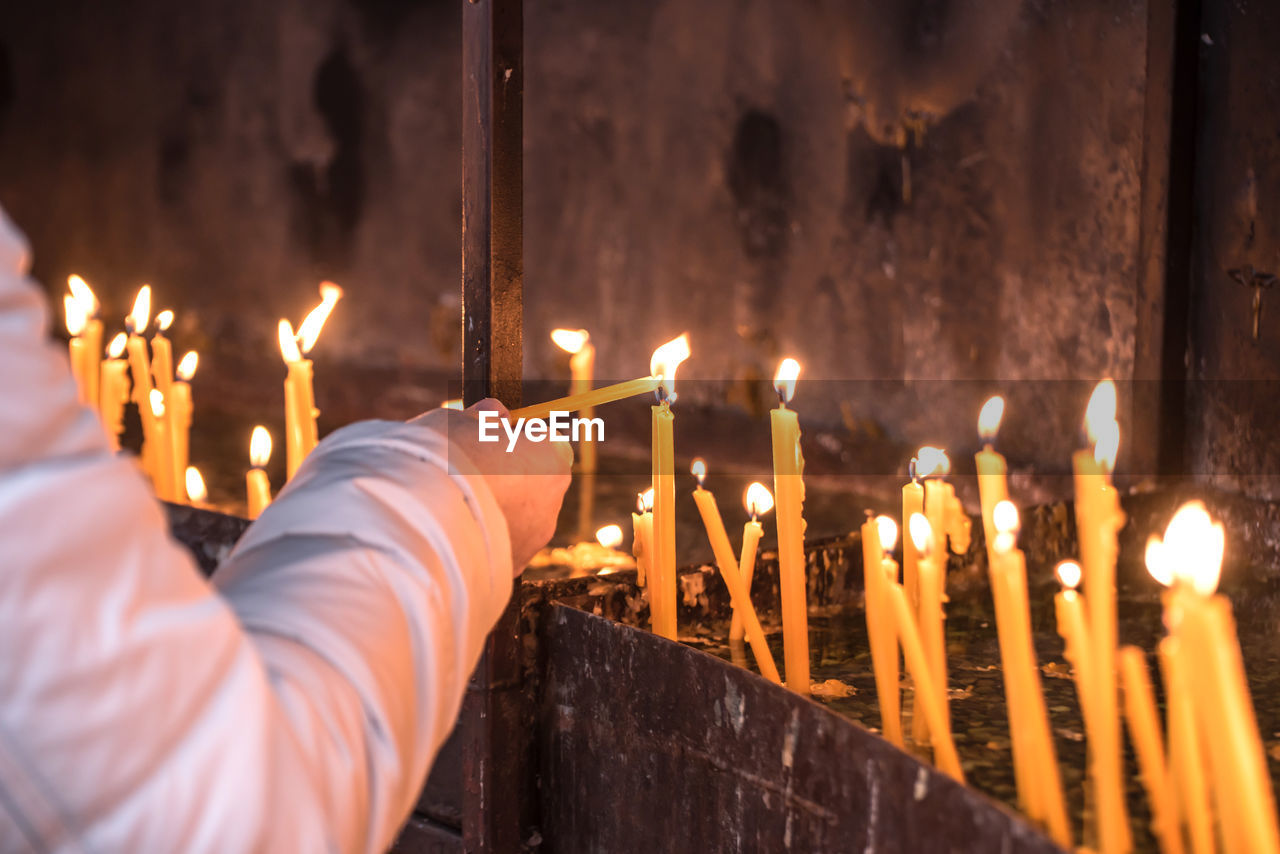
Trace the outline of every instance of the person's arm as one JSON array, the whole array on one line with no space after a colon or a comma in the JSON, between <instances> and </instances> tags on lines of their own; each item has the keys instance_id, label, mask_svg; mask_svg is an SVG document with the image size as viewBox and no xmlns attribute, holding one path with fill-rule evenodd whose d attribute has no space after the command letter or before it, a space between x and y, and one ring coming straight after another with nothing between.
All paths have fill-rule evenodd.
<instances>
[{"instance_id":1,"label":"person's arm","mask_svg":"<svg viewBox=\"0 0 1280 854\"><path fill-rule=\"evenodd\" d=\"M168 532L164 516L133 461L112 454L94 413L78 405L65 354L47 338L49 318L43 297L26 277L26 245L0 215L0 480L0 851L382 851L404 818L436 749L448 731L486 630L508 599L514 548L520 560L531 543L506 541L509 531L547 529L521 519L492 473L449 474L468 465L442 432L425 424L360 424L325 439L219 572L214 591ZM541 483L553 519L568 476L557 470Z\"/></svg>"}]
</instances>

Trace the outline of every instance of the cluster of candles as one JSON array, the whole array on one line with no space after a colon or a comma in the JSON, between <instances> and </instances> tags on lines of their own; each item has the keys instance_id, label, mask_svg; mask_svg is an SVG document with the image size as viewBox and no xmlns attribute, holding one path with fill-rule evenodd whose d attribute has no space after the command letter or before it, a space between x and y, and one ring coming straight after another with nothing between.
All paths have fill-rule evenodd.
<instances>
[{"instance_id":1,"label":"cluster of candles","mask_svg":"<svg viewBox=\"0 0 1280 854\"><path fill-rule=\"evenodd\" d=\"M77 274L68 278L69 293L64 296L65 323L70 337L69 358L81 402L97 411L114 447L119 448L126 405L131 400L137 405L143 436L139 461L160 499L202 505L208 496L201 472L189 463L189 440L192 417L191 380L198 366L198 352L189 350L174 367L172 344L166 334L174 320L173 310L160 311L154 318L156 330L149 343L145 337L151 318L151 286L142 285L121 331L103 350L103 325L99 315L100 304L87 282ZM279 345L288 370L285 385L285 432L287 456L287 477L291 477L318 440L312 364L306 357L343 291L336 285L326 281L320 285L321 303L306 316L295 334L288 320L279 321ZM248 516L255 519L271 501L271 486L265 471L273 447L270 433L261 425L253 427L250 442L250 468L246 475Z\"/></svg>"},{"instance_id":2,"label":"cluster of candles","mask_svg":"<svg viewBox=\"0 0 1280 854\"><path fill-rule=\"evenodd\" d=\"M1119 447L1116 386L1106 379L1095 387L1084 420L1090 446L1072 455L1080 562L1065 561L1056 568L1063 590L1055 596L1058 631L1064 639L1086 731L1094 816L1093 842L1100 854L1121 854L1132 848L1125 798L1121 725L1127 723L1151 806L1153 830L1163 854L1216 851L1280 853L1280 840L1270 778L1249 695L1229 601L1215 592L1224 552L1224 533L1198 501L1177 511L1163 538L1152 537L1145 556L1150 573L1165 586L1164 615L1169 634L1160 644L1159 657L1167 701L1166 726L1160 721L1143 650L1118 646L1115 572L1118 533L1126 521L1111 477ZM900 525L890 516L869 517L861 529L865 576L865 612L883 736L905 748L899 664L904 660L913 684L912 743L931 750L938 768L962 783L964 775L950 726L945 634L947 551L963 555L970 545L970 522L946 477L950 462L942 449L924 447L910 465L910 481L902 489L903 572L893 558ZM775 495L760 482L749 485L743 502L750 515L736 559L714 496L705 486L706 462L694 460L695 500L733 608L730 643L747 640L762 676L804 695L810 692L807 614L803 466L797 415L789 407L801 366L785 358L774 377L780 405L771 414ZM984 447L975 457L1019 803L1028 816L1065 848L1074 842L1033 642L1025 554L1018 548L1019 512L1009 499L1006 459L992 447L1005 406L996 396L983 405L977 424ZM632 517L638 584L647 589L652 631L669 639L676 638L673 413L675 371L690 352L686 335L656 349L646 378L592 390L590 376L575 375L574 395L514 412L515 416L538 417L652 392L659 397L652 409L652 478ZM780 674L749 594L764 515L775 505L785 671ZM617 525L600 530L602 545L621 542Z\"/></svg>"}]
</instances>

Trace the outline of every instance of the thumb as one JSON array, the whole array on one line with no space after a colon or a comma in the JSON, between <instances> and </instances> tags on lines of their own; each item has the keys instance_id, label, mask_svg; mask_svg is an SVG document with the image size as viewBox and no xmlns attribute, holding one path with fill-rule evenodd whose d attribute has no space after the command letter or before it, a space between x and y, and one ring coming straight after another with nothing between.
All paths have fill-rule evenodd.
<instances>
[{"instance_id":1,"label":"thumb","mask_svg":"<svg viewBox=\"0 0 1280 854\"><path fill-rule=\"evenodd\" d=\"M490 411L499 413L503 419L509 419L510 413L509 409L502 403L496 399L492 398L485 398L470 406L465 411L469 413L477 413L483 411Z\"/></svg>"}]
</instances>

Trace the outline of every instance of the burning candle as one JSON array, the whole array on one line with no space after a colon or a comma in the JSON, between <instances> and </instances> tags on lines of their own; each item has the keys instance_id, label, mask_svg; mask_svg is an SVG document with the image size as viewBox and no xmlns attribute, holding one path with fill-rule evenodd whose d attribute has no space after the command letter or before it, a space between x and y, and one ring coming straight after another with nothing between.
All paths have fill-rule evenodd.
<instances>
[{"instance_id":1,"label":"burning candle","mask_svg":"<svg viewBox=\"0 0 1280 854\"><path fill-rule=\"evenodd\" d=\"M943 571L937 559L938 545L928 519L922 514L914 514L908 521L908 532L918 554L918 590L919 598L917 622L929 672L937 682L936 687L942 714L949 719L949 705L944 626L943 595L943 583L938 577ZM924 747L930 744L930 718L916 714L920 726L913 725L913 741ZM920 686L916 686L917 698Z\"/></svg>"},{"instance_id":2,"label":"burning candle","mask_svg":"<svg viewBox=\"0 0 1280 854\"><path fill-rule=\"evenodd\" d=\"M278 336L282 357L288 369L285 385L287 479L291 479L303 460L318 443L318 431L316 420L319 412L315 407L313 381L313 364L306 356L314 346L327 319L344 293L340 287L330 282L320 284L321 302L306 316L295 334L288 320L279 320Z\"/></svg>"},{"instance_id":3,"label":"burning candle","mask_svg":"<svg viewBox=\"0 0 1280 854\"><path fill-rule=\"evenodd\" d=\"M739 561L739 568L748 597L751 591L759 542L764 531L758 517L773 510L774 504L773 496L764 484L753 481L744 492L744 506L750 517L744 526L742 546ZM731 641L742 641L746 635L742 615L735 609L732 616L729 636Z\"/></svg>"},{"instance_id":4,"label":"burning candle","mask_svg":"<svg viewBox=\"0 0 1280 854\"><path fill-rule=\"evenodd\" d=\"M1166 622L1178 644L1178 668L1198 680L1192 699L1196 728L1205 745L1221 831L1229 851L1274 853L1280 851L1280 839L1270 778L1246 681L1229 600L1216 593L1226 538L1222 525L1212 521L1202 503L1194 500L1180 508L1165 531L1162 551L1175 580L1175 588L1166 601Z\"/></svg>"},{"instance_id":5,"label":"burning candle","mask_svg":"<svg viewBox=\"0 0 1280 854\"><path fill-rule=\"evenodd\" d=\"M661 620L655 633L674 641L677 635L675 537L673 415L670 408L676 397L674 385L677 368L690 354L688 335L682 335L656 349L651 358L650 373L662 379L656 391L659 403L651 407L652 449L652 487L654 491L652 522L652 555L649 568L651 601L655 598L662 599L658 613Z\"/></svg>"},{"instance_id":6,"label":"burning candle","mask_svg":"<svg viewBox=\"0 0 1280 854\"><path fill-rule=\"evenodd\" d=\"M151 402L152 383L147 343L143 336L150 319L151 290L149 285L144 285L138 292L131 311L126 320L126 328L128 335L126 346L132 379L133 401L137 405L143 430L142 459L143 468L155 484L160 478L158 456L160 447L157 443L154 411Z\"/></svg>"},{"instance_id":7,"label":"burning candle","mask_svg":"<svg viewBox=\"0 0 1280 854\"><path fill-rule=\"evenodd\" d=\"M700 458L695 461L692 471L698 483L693 495L710 542L715 559L729 593L734 613L742 616L747 639L762 675L771 681L780 684L781 680L757 614L752 603L738 564L734 557L727 533L713 493L703 487L707 469L705 462Z\"/></svg>"},{"instance_id":8,"label":"burning candle","mask_svg":"<svg viewBox=\"0 0 1280 854\"><path fill-rule=\"evenodd\" d=\"M594 371L595 349L586 330L554 329L550 335L556 346L570 355L571 386L570 396L591 392ZM592 431L587 430L579 444L576 466L581 477L579 481L578 529L582 537L592 527L594 504L594 477L597 467L596 448ZM588 419L594 417L594 407L587 407L581 410L581 417Z\"/></svg>"},{"instance_id":9,"label":"burning candle","mask_svg":"<svg viewBox=\"0 0 1280 854\"><path fill-rule=\"evenodd\" d=\"M1124 704L1125 714L1151 807L1152 817L1151 826L1159 842L1162 854L1182 854L1183 847L1174 794L1165 761L1165 754L1159 718L1144 653L1139 647L1124 646L1118 652L1119 667L1124 688Z\"/></svg>"},{"instance_id":10,"label":"burning candle","mask_svg":"<svg viewBox=\"0 0 1280 854\"><path fill-rule=\"evenodd\" d=\"M158 313L155 318L156 331L151 341L151 369L155 386L164 394L167 406L169 404L169 394L174 374L172 350L172 344L165 334L173 322L174 314L170 309Z\"/></svg>"},{"instance_id":11,"label":"burning candle","mask_svg":"<svg viewBox=\"0 0 1280 854\"><path fill-rule=\"evenodd\" d=\"M632 514L633 528L633 544L632 551L637 567L637 585L644 589L647 585L648 568L652 555L651 537L652 533L652 511L654 490L650 488L637 495L637 511ZM651 598L650 605L652 619L655 606Z\"/></svg>"},{"instance_id":12,"label":"burning candle","mask_svg":"<svg viewBox=\"0 0 1280 854\"><path fill-rule=\"evenodd\" d=\"M163 395L158 389L153 389L149 392L152 427L152 444L154 448L154 462L156 467L153 483L158 497L167 501L177 501L177 474L173 464L173 458L169 452L168 425L165 415L166 409Z\"/></svg>"},{"instance_id":13,"label":"burning candle","mask_svg":"<svg viewBox=\"0 0 1280 854\"><path fill-rule=\"evenodd\" d=\"M929 730L934 734L933 746L937 767L959 782L964 783L964 775L950 730L949 722L938 687L939 683L930 672L928 661L913 610L908 603L902 586L895 581L897 570L892 558L886 557L883 562L886 583L884 588L894 621L894 632L900 642L908 671L911 673L916 694L915 713L929 718ZM893 542L882 542L883 551L887 556L892 550ZM914 518L921 518L918 513Z\"/></svg>"},{"instance_id":14,"label":"burning candle","mask_svg":"<svg viewBox=\"0 0 1280 854\"><path fill-rule=\"evenodd\" d=\"M1091 752L1097 767L1095 782L1102 854L1129 850L1132 846L1123 791L1123 773L1116 675L1117 624L1115 592L1116 535L1126 520L1110 477L1118 451L1119 429L1116 419L1117 404L1115 384L1106 379L1096 386L1086 411L1085 429L1093 448L1077 451L1073 456L1077 530L1084 581L1088 596L1087 624L1090 636L1091 653L1095 658L1097 717L1096 732L1091 733Z\"/></svg>"},{"instance_id":15,"label":"burning candle","mask_svg":"<svg viewBox=\"0 0 1280 854\"><path fill-rule=\"evenodd\" d=\"M924 487L919 481L917 472L918 458L912 458L908 467L909 481L902 488L902 508L901 525L905 530L912 515L924 512ZM918 607L918 554L911 539L908 537L903 540L903 581L907 597L913 609Z\"/></svg>"},{"instance_id":16,"label":"burning candle","mask_svg":"<svg viewBox=\"0 0 1280 854\"><path fill-rule=\"evenodd\" d=\"M198 355L196 351L188 351L179 362L176 372L176 381L172 382L165 396L166 406L175 471L185 471L189 461L189 438L192 415L192 402L190 384L198 365Z\"/></svg>"},{"instance_id":17,"label":"burning candle","mask_svg":"<svg viewBox=\"0 0 1280 854\"><path fill-rule=\"evenodd\" d=\"M269 461L272 449L272 439L265 427L258 425L253 429L250 442L250 457L251 467L246 474L246 482L248 518L257 519L272 500L270 483L265 467Z\"/></svg>"},{"instance_id":18,"label":"burning candle","mask_svg":"<svg viewBox=\"0 0 1280 854\"><path fill-rule=\"evenodd\" d=\"M985 403L980 412L978 420L978 432L984 448L975 455L984 533L990 564L993 543L996 532L992 523L992 513L997 503L1008 499L1007 476L1007 464L1005 458L994 450L993 446L1005 408L1004 398L995 395Z\"/></svg>"},{"instance_id":19,"label":"burning candle","mask_svg":"<svg viewBox=\"0 0 1280 854\"><path fill-rule=\"evenodd\" d=\"M804 462L800 444L800 432L797 413L788 409L800 371L799 362L787 357L779 365L774 382L780 405L771 412L771 426L777 525L786 684L791 691L807 696L810 691L807 621L807 571L804 550L805 524L803 516L804 487L802 474Z\"/></svg>"},{"instance_id":20,"label":"burning candle","mask_svg":"<svg viewBox=\"0 0 1280 854\"><path fill-rule=\"evenodd\" d=\"M898 641L894 633L893 619L886 586L890 582L886 575L886 543L891 550L897 538L897 524L888 516L871 517L869 514L861 529L864 575L864 607L881 721L881 730L887 740L901 749L904 745L901 720ZM896 583L896 565L893 569Z\"/></svg>"},{"instance_id":21,"label":"burning candle","mask_svg":"<svg viewBox=\"0 0 1280 854\"><path fill-rule=\"evenodd\" d=\"M915 462L917 476L924 480L924 514L929 521L938 545L937 555L942 571L938 579L942 586L942 592L945 597L946 582L947 544L953 553L962 554L968 551L970 532L970 522L955 494L954 486L942 479L950 473L949 458L943 449L928 446L920 448Z\"/></svg>"},{"instance_id":22,"label":"burning candle","mask_svg":"<svg viewBox=\"0 0 1280 854\"><path fill-rule=\"evenodd\" d=\"M119 435L123 429L123 415L129 392L128 365L122 357L126 349L127 337L125 333L118 333L109 344L107 350L108 359L101 361L100 374L100 391L99 410L101 419L115 449L119 448Z\"/></svg>"},{"instance_id":23,"label":"burning candle","mask_svg":"<svg viewBox=\"0 0 1280 854\"><path fill-rule=\"evenodd\" d=\"M622 529L618 524L610 524L601 527L596 531L595 536L597 542L603 547L609 549L616 549L623 541L624 537Z\"/></svg>"},{"instance_id":24,"label":"burning candle","mask_svg":"<svg viewBox=\"0 0 1280 854\"><path fill-rule=\"evenodd\" d=\"M82 400L91 406L98 406L100 396L100 365L102 350L103 325L98 317L99 303L92 290L82 277L72 274L68 279L68 284L71 294L79 309L78 313L83 319L80 330L74 333L83 344L83 348L80 354L80 370L83 377Z\"/></svg>"},{"instance_id":25,"label":"burning candle","mask_svg":"<svg viewBox=\"0 0 1280 854\"><path fill-rule=\"evenodd\" d=\"M1019 517L1016 505L1004 499L992 509L992 525L995 535L991 545L992 559L990 578L997 611L998 629L1012 743L1014 748L1015 776L1024 808L1032 819L1046 827L1050 835L1058 844L1070 848L1072 841L1056 751L1042 689L1032 636L1024 554L1016 545Z\"/></svg>"},{"instance_id":26,"label":"burning candle","mask_svg":"<svg viewBox=\"0 0 1280 854\"><path fill-rule=\"evenodd\" d=\"M85 355L86 343L81 337L88 319L80 303L71 295L64 295L64 304L65 324L70 337L68 344L70 368L76 385L79 399L83 403L88 403L88 388L85 375Z\"/></svg>"},{"instance_id":27,"label":"burning candle","mask_svg":"<svg viewBox=\"0 0 1280 854\"><path fill-rule=\"evenodd\" d=\"M206 505L208 495L206 486L203 477L197 468L193 466L186 466L185 471L185 490L188 503L192 506L201 507Z\"/></svg>"}]
</instances>

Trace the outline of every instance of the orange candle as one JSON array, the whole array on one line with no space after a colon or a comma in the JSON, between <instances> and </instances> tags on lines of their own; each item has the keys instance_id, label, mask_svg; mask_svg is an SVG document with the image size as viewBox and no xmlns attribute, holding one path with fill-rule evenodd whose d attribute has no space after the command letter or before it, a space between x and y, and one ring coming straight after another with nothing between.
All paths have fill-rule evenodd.
<instances>
[{"instance_id":1,"label":"orange candle","mask_svg":"<svg viewBox=\"0 0 1280 854\"><path fill-rule=\"evenodd\" d=\"M1115 384L1107 379L1096 386L1085 415L1086 432L1094 447L1076 452L1073 456L1077 533L1088 605L1087 620L1092 654L1095 658L1097 718L1090 749L1098 769L1094 778L1099 826L1099 844L1102 854L1116 854L1132 848L1124 794L1116 672L1117 627L1115 581L1116 535L1126 521L1110 477L1118 451L1119 435Z\"/></svg>"},{"instance_id":2,"label":"orange candle","mask_svg":"<svg viewBox=\"0 0 1280 854\"><path fill-rule=\"evenodd\" d=\"M647 572L652 554L651 538L652 520L653 490L650 488L637 496L637 512L632 514L633 526L633 555L636 561L637 571L637 585L644 589L647 584ZM650 600L651 614L654 606Z\"/></svg>"},{"instance_id":3,"label":"orange candle","mask_svg":"<svg viewBox=\"0 0 1280 854\"><path fill-rule=\"evenodd\" d=\"M919 598L917 617L921 641L928 663L928 671L936 681L935 687L941 714L949 720L948 680L947 676L942 582L939 576L944 572L937 559L938 544L930 524L923 514L914 514L908 521L908 533L919 555L918 566ZM913 722L913 739L918 745L925 746L931 743L931 718L920 714L917 706ZM916 685L916 698L920 697L920 686Z\"/></svg>"},{"instance_id":4,"label":"orange candle","mask_svg":"<svg viewBox=\"0 0 1280 854\"><path fill-rule=\"evenodd\" d=\"M198 365L198 354L194 351L189 351L183 357L176 370L176 380L170 383L165 399L175 471L185 471L189 461L189 441L192 413L192 402L190 384Z\"/></svg>"},{"instance_id":5,"label":"orange candle","mask_svg":"<svg viewBox=\"0 0 1280 854\"><path fill-rule=\"evenodd\" d=\"M124 408L129 396L129 379L127 374L128 366L125 360L121 358L126 349L127 337L125 333L118 333L107 347L107 358L101 362L100 373L100 396L99 407L100 417L115 449L119 449L119 436L123 429L123 420Z\"/></svg>"},{"instance_id":6,"label":"orange candle","mask_svg":"<svg viewBox=\"0 0 1280 854\"><path fill-rule=\"evenodd\" d=\"M68 343L70 368L76 385L79 399L83 403L88 403L88 390L85 374L85 356L86 342L80 337L87 321L87 317L78 301L71 295L64 295L64 305L65 323L70 339Z\"/></svg>"},{"instance_id":7,"label":"orange candle","mask_svg":"<svg viewBox=\"0 0 1280 854\"><path fill-rule=\"evenodd\" d=\"M800 431L797 414L788 408L800 371L800 364L789 357L779 365L774 384L779 396L779 407L771 411L771 421L780 583L787 688L806 696L810 693L808 632L807 625L807 570L804 549L805 524L803 516L804 487L803 480L803 458L800 445Z\"/></svg>"},{"instance_id":8,"label":"orange candle","mask_svg":"<svg viewBox=\"0 0 1280 854\"><path fill-rule=\"evenodd\" d=\"M889 516L869 517L861 529L864 575L864 605L883 736L892 744L903 749L904 741L901 723L901 708L898 640L894 633L894 623L886 586L896 582L896 563L890 571L886 564L893 564L888 554L897 541L897 524Z\"/></svg>"},{"instance_id":9,"label":"orange candle","mask_svg":"<svg viewBox=\"0 0 1280 854\"><path fill-rule=\"evenodd\" d=\"M1186 827L1193 854L1213 854L1215 847L1212 811L1206 777L1204 746L1196 727L1193 690L1190 675L1185 672L1177 638L1167 637L1161 640L1158 648L1166 696L1170 775L1176 786L1177 816Z\"/></svg>"},{"instance_id":10,"label":"orange candle","mask_svg":"<svg viewBox=\"0 0 1280 854\"><path fill-rule=\"evenodd\" d=\"M1183 845L1172 785L1165 762L1164 742L1144 652L1136 646L1125 646L1120 649L1118 656L1121 678L1124 689L1124 708L1130 734L1138 758L1142 780L1147 791L1152 813L1152 829L1158 840L1162 854L1183 854Z\"/></svg>"},{"instance_id":11,"label":"orange candle","mask_svg":"<svg viewBox=\"0 0 1280 854\"><path fill-rule=\"evenodd\" d=\"M163 395L158 389L151 389L150 394L150 406L152 414L154 458L156 469L155 479L153 484L158 497L166 501L175 502L179 500L178 488L178 476L173 465L174 461L170 451L171 447L168 437L168 424Z\"/></svg>"},{"instance_id":12,"label":"orange candle","mask_svg":"<svg viewBox=\"0 0 1280 854\"><path fill-rule=\"evenodd\" d=\"M912 515L924 512L924 487L918 479L918 458L913 458L909 464L909 482L902 487L902 504L901 527L906 530ZM917 566L919 557L910 538L906 537L903 542L903 582L908 600L914 609L918 606L918 575Z\"/></svg>"},{"instance_id":13,"label":"orange candle","mask_svg":"<svg viewBox=\"0 0 1280 854\"><path fill-rule=\"evenodd\" d=\"M774 505L773 497L764 484L753 481L744 492L744 506L751 518L744 524L743 539L739 562L739 568L747 594L750 595L755 568L758 545L763 534L763 529L759 520L760 516L771 511ZM732 617L729 637L731 641L742 641L745 636L745 628L741 614L735 609Z\"/></svg>"},{"instance_id":14,"label":"orange candle","mask_svg":"<svg viewBox=\"0 0 1280 854\"><path fill-rule=\"evenodd\" d=\"M151 393L153 389L147 343L143 335L150 319L150 304L151 294L149 285L144 285L139 291L126 322L128 337L126 346L132 379L133 401L137 406L143 431L143 438L141 459L144 470L155 485L161 479L162 448L156 437L157 430Z\"/></svg>"},{"instance_id":15,"label":"orange candle","mask_svg":"<svg viewBox=\"0 0 1280 854\"><path fill-rule=\"evenodd\" d=\"M652 548L649 585L651 596L662 600L658 612L660 619L656 633L671 640L676 640L678 630L676 589L677 583L675 531L675 496L672 404L676 398L674 383L678 367L691 354L687 335L683 335L657 348L651 358L651 375L663 378L657 392L660 402L651 408L652 456L652 486L654 490Z\"/></svg>"},{"instance_id":16,"label":"orange candle","mask_svg":"<svg viewBox=\"0 0 1280 854\"><path fill-rule=\"evenodd\" d=\"M166 404L169 404L169 393L174 374L172 345L165 333L173 322L174 314L170 309L157 313L155 318L156 332L152 338L151 347L152 354L151 368L155 386L165 396Z\"/></svg>"},{"instance_id":17,"label":"orange candle","mask_svg":"<svg viewBox=\"0 0 1280 854\"><path fill-rule=\"evenodd\" d=\"M83 345L79 357L81 374L83 378L82 401L91 406L98 406L100 398L100 365L102 353L103 324L98 317L99 303L92 290L82 277L72 274L67 281L72 297L78 306L78 314L83 320L80 331L75 334Z\"/></svg>"},{"instance_id":18,"label":"orange candle","mask_svg":"<svg viewBox=\"0 0 1280 854\"><path fill-rule=\"evenodd\" d=\"M270 483L265 468L269 461L272 449L272 439L265 427L259 425L254 428L251 435L250 448L251 467L246 474L247 514L249 519L257 519L265 508L272 500Z\"/></svg>"},{"instance_id":19,"label":"orange candle","mask_svg":"<svg viewBox=\"0 0 1280 854\"><path fill-rule=\"evenodd\" d=\"M715 559L729 593L734 612L742 615L746 636L762 676L780 685L781 679L761 625L741 576L713 493L704 488L706 464L699 458L695 463L694 474L697 479L697 486L693 495L710 542Z\"/></svg>"}]
</instances>

